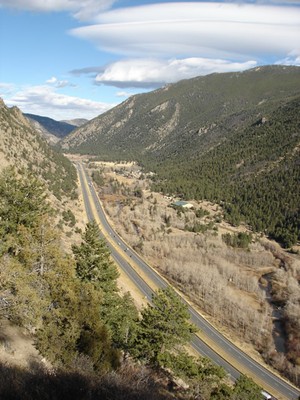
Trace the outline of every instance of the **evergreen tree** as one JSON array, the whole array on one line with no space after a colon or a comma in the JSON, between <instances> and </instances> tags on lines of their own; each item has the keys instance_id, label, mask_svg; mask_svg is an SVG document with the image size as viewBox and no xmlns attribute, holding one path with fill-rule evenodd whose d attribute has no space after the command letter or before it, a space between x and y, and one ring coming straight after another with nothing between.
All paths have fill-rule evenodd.
<instances>
[{"instance_id":1,"label":"evergreen tree","mask_svg":"<svg viewBox=\"0 0 300 400\"><path fill-rule=\"evenodd\" d=\"M79 279L85 282L92 282L97 288L101 289L106 293L118 292L116 280L119 275L117 268L110 258L110 253L104 241L99 236L99 230L95 221L88 223L82 236L83 242L79 245L73 245L72 248L76 263L76 272Z\"/></svg>"},{"instance_id":2,"label":"evergreen tree","mask_svg":"<svg viewBox=\"0 0 300 400\"><path fill-rule=\"evenodd\" d=\"M21 171L20 175L17 174L14 168L10 167L3 170L0 177L0 230L2 238L5 235L15 233L19 226L32 227L34 226L39 218L50 211L50 207L46 202L46 192L45 188L39 180L31 174Z\"/></svg>"},{"instance_id":3,"label":"evergreen tree","mask_svg":"<svg viewBox=\"0 0 300 400\"><path fill-rule=\"evenodd\" d=\"M0 179L0 254L7 252L11 254L18 252L18 237L17 233L21 227L30 228L36 226L40 218L50 212L50 208L46 201L45 189L38 179L32 175L22 171L22 175L18 175L13 167L8 167L1 172Z\"/></svg>"},{"instance_id":4,"label":"evergreen tree","mask_svg":"<svg viewBox=\"0 0 300 400\"><path fill-rule=\"evenodd\" d=\"M142 318L139 325L135 346L134 353L137 358L141 358L154 365L159 365L159 357L168 352L175 351L185 344L191 339L192 333L196 331L196 327L189 322L190 317L187 306L181 300L172 288L168 287L167 288L158 290L152 299L153 306L149 304L142 311Z\"/></svg>"},{"instance_id":5,"label":"evergreen tree","mask_svg":"<svg viewBox=\"0 0 300 400\"><path fill-rule=\"evenodd\" d=\"M115 347L120 348L127 351L135 337L136 325L138 318L137 310L130 295L126 293L123 297L118 294L117 279L119 275L117 268L110 258L110 253L104 241L99 236L99 232L96 222L87 223L86 229L82 236L83 241L79 246L75 245L72 247L75 258L76 266L76 273L78 277L82 282L91 284L102 293L101 305L99 301L99 317L106 326L109 332Z\"/></svg>"},{"instance_id":6,"label":"evergreen tree","mask_svg":"<svg viewBox=\"0 0 300 400\"><path fill-rule=\"evenodd\" d=\"M137 309L129 292L126 292L123 296L113 293L111 295L107 294L103 300L107 303L102 305L100 312L101 319L102 319L110 331L113 342L116 347L122 349L125 353L129 352L135 340L137 329L137 325L139 318Z\"/></svg>"},{"instance_id":7,"label":"evergreen tree","mask_svg":"<svg viewBox=\"0 0 300 400\"><path fill-rule=\"evenodd\" d=\"M261 388L250 378L244 375L241 375L237 380L234 388L232 400L243 400L245 399L250 400L262 400Z\"/></svg>"}]
</instances>

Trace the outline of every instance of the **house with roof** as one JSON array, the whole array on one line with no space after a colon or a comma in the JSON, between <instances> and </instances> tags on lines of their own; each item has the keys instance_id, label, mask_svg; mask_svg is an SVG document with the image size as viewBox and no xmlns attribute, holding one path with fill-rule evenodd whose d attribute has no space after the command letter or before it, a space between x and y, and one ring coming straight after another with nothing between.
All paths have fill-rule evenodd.
<instances>
[{"instance_id":1,"label":"house with roof","mask_svg":"<svg viewBox=\"0 0 300 400\"><path fill-rule=\"evenodd\" d=\"M180 201L173 202L171 205L171 206L176 207L180 207L188 209L190 209L194 207L193 204L189 203L185 201L180 200Z\"/></svg>"}]
</instances>

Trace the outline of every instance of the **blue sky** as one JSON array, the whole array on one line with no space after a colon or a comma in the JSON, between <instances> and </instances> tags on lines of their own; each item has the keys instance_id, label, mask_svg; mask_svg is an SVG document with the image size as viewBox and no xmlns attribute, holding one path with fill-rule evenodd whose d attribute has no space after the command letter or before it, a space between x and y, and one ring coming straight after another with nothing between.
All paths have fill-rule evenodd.
<instances>
[{"instance_id":1,"label":"blue sky","mask_svg":"<svg viewBox=\"0 0 300 400\"><path fill-rule=\"evenodd\" d=\"M272 0L192 1L110 0L0 0L0 95L9 106L17 105L22 111L50 117L55 119L92 118L123 101L130 95L154 89L179 80L216 72L239 71L267 64L300 65L300 0Z\"/></svg>"}]
</instances>

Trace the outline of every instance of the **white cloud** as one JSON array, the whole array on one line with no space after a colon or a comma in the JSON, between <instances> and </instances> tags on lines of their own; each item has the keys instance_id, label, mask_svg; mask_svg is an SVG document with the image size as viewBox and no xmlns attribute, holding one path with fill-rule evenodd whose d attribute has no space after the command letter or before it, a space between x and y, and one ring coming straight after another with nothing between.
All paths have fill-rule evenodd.
<instances>
[{"instance_id":1,"label":"white cloud","mask_svg":"<svg viewBox=\"0 0 300 400\"><path fill-rule=\"evenodd\" d=\"M219 59L189 58L184 59L172 59L168 60L150 59L134 59L116 62L108 66L103 73L98 74L96 78L97 83L120 87L158 87L164 84L175 82L182 79L186 79L215 72L241 71L256 66L256 61L249 61L242 63L232 62Z\"/></svg>"},{"instance_id":2,"label":"white cloud","mask_svg":"<svg viewBox=\"0 0 300 400\"><path fill-rule=\"evenodd\" d=\"M300 54L297 54L297 52L291 52L288 56L283 59L282 59L275 63L277 64L282 65L287 65L300 66Z\"/></svg>"},{"instance_id":3,"label":"white cloud","mask_svg":"<svg viewBox=\"0 0 300 400\"><path fill-rule=\"evenodd\" d=\"M0 0L0 6L14 9L31 11L42 12L59 12L64 11L71 12L74 17L82 21L93 20L94 16L103 11L111 7L116 0L25 0Z\"/></svg>"},{"instance_id":4,"label":"white cloud","mask_svg":"<svg viewBox=\"0 0 300 400\"><path fill-rule=\"evenodd\" d=\"M55 88L45 85L33 86L21 89L12 96L5 96L4 99L5 103L9 106L17 106L24 112L50 117L57 120L61 120L79 118L84 118L91 119L113 107L115 104L102 103L90 100L57 93Z\"/></svg>"},{"instance_id":5,"label":"white cloud","mask_svg":"<svg viewBox=\"0 0 300 400\"><path fill-rule=\"evenodd\" d=\"M296 7L270 6L254 4L181 2L182 3L167 3L111 10L98 15L97 24L73 29L70 34L91 41L101 49L130 57L176 57L183 58L188 56L209 58L228 59L243 61L255 58L270 57L284 58L289 52L297 50L300 54L299 44L300 30L300 8Z\"/></svg>"},{"instance_id":6,"label":"white cloud","mask_svg":"<svg viewBox=\"0 0 300 400\"><path fill-rule=\"evenodd\" d=\"M49 84L50 84L56 87L57 88L62 88L68 86L75 86L72 84L68 82L70 81L64 80L59 80L55 77L52 77L45 82Z\"/></svg>"}]
</instances>

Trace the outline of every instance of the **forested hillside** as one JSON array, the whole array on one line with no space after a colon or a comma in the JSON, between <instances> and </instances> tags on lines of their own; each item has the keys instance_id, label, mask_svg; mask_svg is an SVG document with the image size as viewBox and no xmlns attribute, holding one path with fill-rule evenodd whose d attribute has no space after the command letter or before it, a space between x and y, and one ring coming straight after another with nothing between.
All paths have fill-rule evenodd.
<instances>
[{"instance_id":1,"label":"forested hillside","mask_svg":"<svg viewBox=\"0 0 300 400\"><path fill-rule=\"evenodd\" d=\"M258 68L240 73L214 74L180 82L150 93L135 96L75 131L61 142L62 147L68 151L97 155L104 160L136 160L148 171L155 172L153 188L189 199L205 199L218 202L225 206L228 220L236 224L243 220L255 230L262 231L289 247L299 239L299 213L300 195L296 185L299 180L299 144L300 140L299 125L300 67L271 66Z\"/></svg>"},{"instance_id":2,"label":"forested hillside","mask_svg":"<svg viewBox=\"0 0 300 400\"><path fill-rule=\"evenodd\" d=\"M300 212L299 208L300 198L299 184L300 180L300 97L279 107L274 111L266 115L263 120L259 119L250 126L241 131L231 133L222 144L211 149L200 157L195 156L188 159L182 158L153 161L151 158L144 160L144 165L157 173L153 186L157 190L166 193L181 193L189 199L209 199L224 205L227 213L227 219L236 225L243 221L248 223L256 231L263 231L283 244L288 247L296 243L300 234Z\"/></svg>"}]
</instances>

